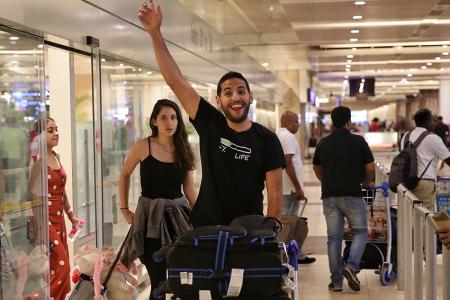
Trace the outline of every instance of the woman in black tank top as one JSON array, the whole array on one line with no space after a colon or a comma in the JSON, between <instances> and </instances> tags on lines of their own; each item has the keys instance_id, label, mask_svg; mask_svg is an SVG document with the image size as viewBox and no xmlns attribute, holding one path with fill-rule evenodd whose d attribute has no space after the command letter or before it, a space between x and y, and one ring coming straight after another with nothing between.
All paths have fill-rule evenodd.
<instances>
[{"instance_id":1,"label":"woman in black tank top","mask_svg":"<svg viewBox=\"0 0 450 300\"><path fill-rule=\"evenodd\" d=\"M130 177L136 166L140 163L140 176L142 193L139 201L151 201L158 198L175 199L183 196L182 189L191 207L194 205L198 192L194 189L192 173L195 167L195 157L189 143L179 107L172 101L163 99L156 102L150 118L151 136L137 141L131 149L121 171L119 184L121 211L123 216L130 225L133 221L135 214L129 210L128 201L130 182ZM154 262L152 258L153 253L161 248L161 239L145 237L142 254L139 258L146 267L149 274L152 288L158 287L159 283L165 280L166 270L165 262ZM156 299L151 291L149 299ZM141 228L144 235L147 229Z\"/></svg>"}]
</instances>

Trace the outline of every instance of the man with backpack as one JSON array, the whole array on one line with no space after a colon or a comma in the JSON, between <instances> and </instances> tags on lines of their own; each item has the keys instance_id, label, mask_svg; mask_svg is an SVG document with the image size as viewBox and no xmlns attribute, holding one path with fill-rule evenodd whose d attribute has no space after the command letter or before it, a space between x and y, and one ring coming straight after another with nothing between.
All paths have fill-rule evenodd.
<instances>
[{"instance_id":1,"label":"man with backpack","mask_svg":"<svg viewBox=\"0 0 450 300\"><path fill-rule=\"evenodd\" d=\"M435 122L433 118L432 113L429 109L420 109L414 116L414 120L416 125L415 129L405 134L401 142L401 153L394 160L392 164L390 173L389 184L392 189L401 176L401 172L403 172L403 180L397 183L402 183L411 190L416 197L421 200L426 208L431 211L435 211L435 203L436 181L437 177L436 172L439 159L444 161L450 166L450 153L439 136L433 133L435 126ZM402 155L406 157L402 160L398 158ZM396 191L396 187L392 190Z\"/></svg>"}]
</instances>

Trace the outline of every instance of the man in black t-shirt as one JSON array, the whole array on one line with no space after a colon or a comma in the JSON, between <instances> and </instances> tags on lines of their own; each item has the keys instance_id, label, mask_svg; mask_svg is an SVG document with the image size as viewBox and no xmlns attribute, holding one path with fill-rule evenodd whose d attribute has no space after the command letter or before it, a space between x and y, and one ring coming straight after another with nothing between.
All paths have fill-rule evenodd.
<instances>
[{"instance_id":1,"label":"man in black t-shirt","mask_svg":"<svg viewBox=\"0 0 450 300\"><path fill-rule=\"evenodd\" d=\"M263 214L263 196L264 182L266 183L268 204L267 215L279 218L281 209L282 189L282 169L285 165L282 147L276 135L261 125L250 121L247 117L253 97L247 81L242 74L235 72L226 73L218 82L216 100L218 108L222 110L224 115L203 99L183 77L176 63L168 50L160 30L162 16L160 8L155 8L152 0L149 6L143 5L139 13L139 18L143 26L150 34L156 58L163 76L177 97L190 118L200 137L200 147L202 170L202 180L198 198L192 212L191 219L194 226L221 224L229 224L235 217L251 214Z\"/></svg>"},{"instance_id":2,"label":"man in black t-shirt","mask_svg":"<svg viewBox=\"0 0 450 300\"><path fill-rule=\"evenodd\" d=\"M333 291L342 291L343 276L347 279L350 288L356 291L360 291L360 284L356 275L359 271L359 264L366 245L368 235L366 209L364 200L362 199L361 184L366 187L373 184L374 172L373 156L364 138L358 135L351 134L349 130L351 125L351 112L349 108L342 106L333 109L331 116L335 130L330 135L322 139L317 146L313 160L313 168L316 175L322 184L323 210L327 224L329 266L331 274L331 282L328 288ZM344 267L341 252L344 227L344 215L348 219L352 234L352 243L348 259Z\"/></svg>"}]
</instances>

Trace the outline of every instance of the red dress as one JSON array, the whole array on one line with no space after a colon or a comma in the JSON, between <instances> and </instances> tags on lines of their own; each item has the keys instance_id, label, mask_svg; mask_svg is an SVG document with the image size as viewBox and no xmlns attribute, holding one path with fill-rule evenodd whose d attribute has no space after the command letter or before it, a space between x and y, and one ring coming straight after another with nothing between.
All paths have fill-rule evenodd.
<instances>
[{"instance_id":1,"label":"red dress","mask_svg":"<svg viewBox=\"0 0 450 300\"><path fill-rule=\"evenodd\" d=\"M49 225L50 262L50 294L53 300L65 300L66 294L70 292L70 269L68 253L67 236L64 215L64 195L66 180L66 174L61 164L59 170L55 170L48 166L48 195Z\"/></svg>"}]
</instances>

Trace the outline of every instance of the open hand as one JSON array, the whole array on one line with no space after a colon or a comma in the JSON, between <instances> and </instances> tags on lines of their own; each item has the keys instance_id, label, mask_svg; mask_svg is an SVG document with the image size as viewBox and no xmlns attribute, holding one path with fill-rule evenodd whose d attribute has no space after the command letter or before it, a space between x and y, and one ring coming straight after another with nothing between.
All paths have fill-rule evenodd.
<instances>
[{"instance_id":1,"label":"open hand","mask_svg":"<svg viewBox=\"0 0 450 300\"><path fill-rule=\"evenodd\" d=\"M150 0L149 5L145 2L143 4L140 8L138 13L138 17L145 30L150 33L157 31L160 29L162 22L162 15L160 7L158 4L156 10L155 8L154 1Z\"/></svg>"}]
</instances>

